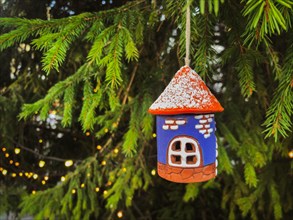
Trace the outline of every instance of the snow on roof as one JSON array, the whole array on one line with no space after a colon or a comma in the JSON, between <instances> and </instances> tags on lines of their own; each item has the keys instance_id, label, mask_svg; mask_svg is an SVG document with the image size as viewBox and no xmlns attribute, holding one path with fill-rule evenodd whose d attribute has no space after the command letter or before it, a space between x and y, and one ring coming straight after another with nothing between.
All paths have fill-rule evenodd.
<instances>
[{"instance_id":1,"label":"snow on roof","mask_svg":"<svg viewBox=\"0 0 293 220\"><path fill-rule=\"evenodd\" d=\"M152 114L159 115L179 114L190 113L201 113L220 112L224 110L223 108L215 97L198 74L188 66L183 66L175 75L171 81L162 93L158 98L151 106L148 111Z\"/></svg>"}]
</instances>

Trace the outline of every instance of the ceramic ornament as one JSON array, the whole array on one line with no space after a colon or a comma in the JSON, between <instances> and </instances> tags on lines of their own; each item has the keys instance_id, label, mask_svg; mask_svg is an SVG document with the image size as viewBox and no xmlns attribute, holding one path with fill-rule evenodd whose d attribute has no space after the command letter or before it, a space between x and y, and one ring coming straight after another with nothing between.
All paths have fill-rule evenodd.
<instances>
[{"instance_id":1,"label":"ceramic ornament","mask_svg":"<svg viewBox=\"0 0 293 220\"><path fill-rule=\"evenodd\" d=\"M218 112L223 112L223 108L215 97L210 91L198 74L188 66L184 66L178 71L163 92L149 109L150 113L156 115L158 161L157 168L159 176L167 180L174 182L183 183L202 182L214 178L217 174L217 143L215 133L215 117L213 113Z\"/></svg>"}]
</instances>

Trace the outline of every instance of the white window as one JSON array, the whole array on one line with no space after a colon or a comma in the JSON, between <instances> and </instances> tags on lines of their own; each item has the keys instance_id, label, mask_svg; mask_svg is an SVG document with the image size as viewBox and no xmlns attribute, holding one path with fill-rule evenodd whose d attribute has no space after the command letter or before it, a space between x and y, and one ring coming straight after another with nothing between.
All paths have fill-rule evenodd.
<instances>
[{"instance_id":1,"label":"white window","mask_svg":"<svg viewBox=\"0 0 293 220\"><path fill-rule=\"evenodd\" d=\"M196 140L190 137L182 136L178 136L173 139L170 143L168 147L168 161L169 165L179 167L199 167L201 164L201 155L198 143Z\"/></svg>"}]
</instances>

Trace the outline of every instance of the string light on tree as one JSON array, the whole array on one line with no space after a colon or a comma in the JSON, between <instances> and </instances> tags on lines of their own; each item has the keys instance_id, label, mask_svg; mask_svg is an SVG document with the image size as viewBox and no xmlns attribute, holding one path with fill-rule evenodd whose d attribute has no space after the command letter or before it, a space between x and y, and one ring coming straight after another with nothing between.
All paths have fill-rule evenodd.
<instances>
[{"instance_id":1,"label":"string light on tree","mask_svg":"<svg viewBox=\"0 0 293 220\"><path fill-rule=\"evenodd\" d=\"M4 146L2 149L3 153L4 152L7 150Z\"/></svg>"},{"instance_id":2,"label":"string light on tree","mask_svg":"<svg viewBox=\"0 0 293 220\"><path fill-rule=\"evenodd\" d=\"M8 158L10 156L9 153L5 153L5 157Z\"/></svg>"},{"instance_id":3,"label":"string light on tree","mask_svg":"<svg viewBox=\"0 0 293 220\"><path fill-rule=\"evenodd\" d=\"M86 187L85 186L85 184L83 183L79 186L82 188Z\"/></svg>"},{"instance_id":4,"label":"string light on tree","mask_svg":"<svg viewBox=\"0 0 293 220\"><path fill-rule=\"evenodd\" d=\"M21 150L20 148L15 148L14 150L15 154L19 154Z\"/></svg>"},{"instance_id":5,"label":"string light on tree","mask_svg":"<svg viewBox=\"0 0 293 220\"><path fill-rule=\"evenodd\" d=\"M96 192L99 192L100 190L99 186L98 188L97 186L95 189Z\"/></svg>"},{"instance_id":6,"label":"string light on tree","mask_svg":"<svg viewBox=\"0 0 293 220\"><path fill-rule=\"evenodd\" d=\"M72 160L69 160L65 161L65 166L68 167L72 166L73 165L73 161Z\"/></svg>"},{"instance_id":7,"label":"string light on tree","mask_svg":"<svg viewBox=\"0 0 293 220\"><path fill-rule=\"evenodd\" d=\"M291 158L293 158L293 148L290 152L289 150L288 156Z\"/></svg>"},{"instance_id":8,"label":"string light on tree","mask_svg":"<svg viewBox=\"0 0 293 220\"><path fill-rule=\"evenodd\" d=\"M45 166L45 161L41 160L39 162L39 167L41 168Z\"/></svg>"},{"instance_id":9,"label":"string light on tree","mask_svg":"<svg viewBox=\"0 0 293 220\"><path fill-rule=\"evenodd\" d=\"M151 173L154 177L156 174L156 170L154 168L151 172Z\"/></svg>"},{"instance_id":10,"label":"string light on tree","mask_svg":"<svg viewBox=\"0 0 293 220\"><path fill-rule=\"evenodd\" d=\"M44 176L44 180L47 181L48 181L49 177L48 176Z\"/></svg>"},{"instance_id":11,"label":"string light on tree","mask_svg":"<svg viewBox=\"0 0 293 220\"><path fill-rule=\"evenodd\" d=\"M33 179L38 179L38 174L33 174Z\"/></svg>"},{"instance_id":12,"label":"string light on tree","mask_svg":"<svg viewBox=\"0 0 293 220\"><path fill-rule=\"evenodd\" d=\"M63 176L61 178L62 183L63 182L67 179Z\"/></svg>"},{"instance_id":13,"label":"string light on tree","mask_svg":"<svg viewBox=\"0 0 293 220\"><path fill-rule=\"evenodd\" d=\"M117 216L118 218L122 218L123 216L123 212L121 210L117 212Z\"/></svg>"},{"instance_id":14,"label":"string light on tree","mask_svg":"<svg viewBox=\"0 0 293 220\"><path fill-rule=\"evenodd\" d=\"M101 150L102 148L102 146L101 145L97 145L96 149L97 147L97 150Z\"/></svg>"},{"instance_id":15,"label":"string light on tree","mask_svg":"<svg viewBox=\"0 0 293 220\"><path fill-rule=\"evenodd\" d=\"M77 193L76 192L76 189L72 189L71 192L73 194Z\"/></svg>"},{"instance_id":16,"label":"string light on tree","mask_svg":"<svg viewBox=\"0 0 293 220\"><path fill-rule=\"evenodd\" d=\"M5 169L1 171L3 172L2 173L4 176L7 175L8 171Z\"/></svg>"},{"instance_id":17,"label":"string light on tree","mask_svg":"<svg viewBox=\"0 0 293 220\"><path fill-rule=\"evenodd\" d=\"M17 168L20 164L19 162L15 162L14 164Z\"/></svg>"}]
</instances>

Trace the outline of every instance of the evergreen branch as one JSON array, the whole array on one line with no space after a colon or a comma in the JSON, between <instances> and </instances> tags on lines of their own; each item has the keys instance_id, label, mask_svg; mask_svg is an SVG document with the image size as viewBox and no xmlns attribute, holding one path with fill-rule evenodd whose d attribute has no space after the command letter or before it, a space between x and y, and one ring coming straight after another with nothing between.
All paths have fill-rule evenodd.
<instances>
[{"instance_id":1,"label":"evergreen branch","mask_svg":"<svg viewBox=\"0 0 293 220\"><path fill-rule=\"evenodd\" d=\"M94 94L92 86L89 81L85 81L83 91L84 91L82 108L79 119L82 125L83 129L84 132L88 130L92 130L95 123L95 115L96 109L99 105L102 98L102 96L104 92L104 88L100 88L100 83L97 84L99 85L95 88L95 92Z\"/></svg>"},{"instance_id":2,"label":"evergreen branch","mask_svg":"<svg viewBox=\"0 0 293 220\"><path fill-rule=\"evenodd\" d=\"M74 102L75 88L75 86L71 86L66 89L64 93L64 106L63 117L61 122L64 127L66 126L70 126L72 122L72 110Z\"/></svg>"},{"instance_id":3,"label":"evergreen branch","mask_svg":"<svg viewBox=\"0 0 293 220\"><path fill-rule=\"evenodd\" d=\"M282 0L281 3L277 1L279 3L274 3L273 1L267 0L251 0L247 1L242 13L243 15L248 17L247 30L245 34L246 36L245 42L251 41L255 40L259 42L262 40L266 41L267 35L280 34L282 30L287 30L292 18L291 18L290 14L285 13L281 13L281 11L285 11L293 6L293 2L289 0ZM250 30L255 30L255 35L251 34ZM290 20L287 23L286 20Z\"/></svg>"},{"instance_id":4,"label":"evergreen branch","mask_svg":"<svg viewBox=\"0 0 293 220\"><path fill-rule=\"evenodd\" d=\"M249 98L252 94L252 93L256 91L253 75L253 65L254 61L249 57L245 55L242 54L239 58L236 64L238 73L240 86L241 90L241 93L244 97Z\"/></svg>"},{"instance_id":5,"label":"evergreen branch","mask_svg":"<svg viewBox=\"0 0 293 220\"><path fill-rule=\"evenodd\" d=\"M49 218L51 219L62 218L67 219L73 216L80 218L84 216L87 220L92 213L98 214L97 206L98 200L98 195L95 191L96 187L101 185L101 178L97 178L98 166L97 161L95 157L89 157L78 166L75 171L67 174L65 181L57 185L53 188L38 192L34 195L26 196L21 204L22 214L31 214L37 219L45 219ZM90 198L84 199L84 195L90 195ZM57 204L52 198L58 199ZM76 195L76 199L74 202L73 199ZM84 183L84 187L80 186Z\"/></svg>"},{"instance_id":6,"label":"evergreen branch","mask_svg":"<svg viewBox=\"0 0 293 220\"><path fill-rule=\"evenodd\" d=\"M282 75L280 79L279 84L275 92L269 108L266 113L266 119L263 125L267 128L263 131L266 133L266 137L274 136L276 142L279 136L280 135L287 138L288 134L292 129L293 124L291 120L291 117L293 113L293 94L292 85L293 77L292 73L293 63L292 59L293 59L292 53L288 52L287 56L286 56L284 61L284 65L282 69ZM293 47L291 46L288 51Z\"/></svg>"},{"instance_id":7,"label":"evergreen branch","mask_svg":"<svg viewBox=\"0 0 293 220\"><path fill-rule=\"evenodd\" d=\"M41 110L41 119L44 120L46 119L48 113L48 109L54 100L60 97L64 94L65 89L75 85L77 83L82 80L82 77L81 77L86 69L86 64L82 66L81 66L76 73L70 76L63 81L57 82L54 86L50 88L46 96L43 98L32 104L26 104L22 107L22 111L19 115L20 120L21 119L26 119L30 116L37 113Z\"/></svg>"},{"instance_id":8,"label":"evergreen branch","mask_svg":"<svg viewBox=\"0 0 293 220\"><path fill-rule=\"evenodd\" d=\"M49 50L45 53L45 55L42 60L43 67L43 71L44 69L48 74L53 68L57 70L58 70L60 65L64 62L66 54L71 44L82 32L86 27L86 25L82 22L76 22L78 23L74 23L67 25L67 27L61 32L56 37L57 40Z\"/></svg>"}]
</instances>

